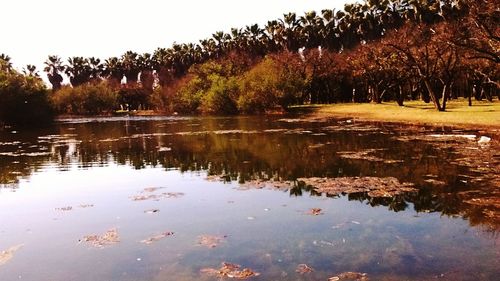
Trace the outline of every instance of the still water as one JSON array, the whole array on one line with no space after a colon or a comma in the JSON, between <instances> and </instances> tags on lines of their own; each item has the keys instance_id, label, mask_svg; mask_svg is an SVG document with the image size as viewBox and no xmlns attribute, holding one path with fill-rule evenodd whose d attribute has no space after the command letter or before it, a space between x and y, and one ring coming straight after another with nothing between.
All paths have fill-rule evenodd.
<instances>
[{"instance_id":1,"label":"still water","mask_svg":"<svg viewBox=\"0 0 500 281\"><path fill-rule=\"evenodd\" d=\"M352 120L306 120L278 117L203 118L157 117L115 118L75 119L60 120L53 127L36 130L6 128L0 131L0 281L19 280L217 280L235 277L232 273L219 276L223 262L238 264L256 274L248 280L329 280L387 280L498 280L500 269L499 147L498 137L475 131L457 131L446 128L400 127L396 125L359 123ZM416 190L372 198L368 192L323 193L299 180L313 177L354 179L395 178L397 182L411 184ZM343 278L345 272L367 273L356 278ZM492 139L485 143L478 142L482 135Z\"/></svg>"}]
</instances>

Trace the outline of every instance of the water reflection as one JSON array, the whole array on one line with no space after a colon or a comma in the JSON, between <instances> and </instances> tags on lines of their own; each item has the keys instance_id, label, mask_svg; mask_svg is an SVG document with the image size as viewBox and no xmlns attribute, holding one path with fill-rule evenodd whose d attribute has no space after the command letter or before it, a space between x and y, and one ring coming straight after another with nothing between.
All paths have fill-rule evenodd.
<instances>
[{"instance_id":1,"label":"water reflection","mask_svg":"<svg viewBox=\"0 0 500 281\"><path fill-rule=\"evenodd\" d=\"M14 131L8 128L0 132L0 182L3 187L15 188L19 180L47 167L54 167L63 172L75 166L84 169L115 164L130 166L139 169L158 167L182 171L203 171L229 181L243 183L254 180L294 181L301 177L357 177L362 176L395 177L402 182L414 183L420 191L387 198L371 198L365 193L349 194L347 199L363 202L371 206L386 206L389 210L397 212L407 209L410 205L418 212L437 212L450 216L462 216L472 225L482 225L495 232L500 227L499 186L498 174L499 168L498 145L495 140L487 147L480 147L474 139L463 137L477 132L450 132L458 137L429 139L424 136L444 133L440 130L431 131L427 128L403 129L393 125L358 124L348 120L336 120L316 122L291 122L298 120L266 117L240 117L236 118L158 118L65 120L52 127L33 131ZM296 182L288 190L291 196L313 195L320 196L310 187ZM464 149L475 153L464 155Z\"/></svg>"}]
</instances>

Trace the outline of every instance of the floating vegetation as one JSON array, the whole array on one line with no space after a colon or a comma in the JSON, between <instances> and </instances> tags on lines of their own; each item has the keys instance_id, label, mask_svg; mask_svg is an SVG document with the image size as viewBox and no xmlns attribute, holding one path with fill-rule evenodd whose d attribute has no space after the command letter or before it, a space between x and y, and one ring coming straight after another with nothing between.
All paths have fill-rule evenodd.
<instances>
[{"instance_id":1,"label":"floating vegetation","mask_svg":"<svg viewBox=\"0 0 500 281\"><path fill-rule=\"evenodd\" d=\"M304 274L313 272L314 270L314 269L306 264L299 264L296 269L296 273L297 272L301 274Z\"/></svg>"},{"instance_id":2,"label":"floating vegetation","mask_svg":"<svg viewBox=\"0 0 500 281\"><path fill-rule=\"evenodd\" d=\"M148 188L144 188L143 192L148 193L154 192L160 189L163 189L167 187L146 187Z\"/></svg>"},{"instance_id":3,"label":"floating vegetation","mask_svg":"<svg viewBox=\"0 0 500 281\"><path fill-rule=\"evenodd\" d=\"M310 209L307 213L308 215L319 216L317 215L322 215L325 213L323 213L321 208L314 208Z\"/></svg>"},{"instance_id":4,"label":"floating vegetation","mask_svg":"<svg viewBox=\"0 0 500 281\"><path fill-rule=\"evenodd\" d=\"M72 206L64 206L66 207L55 208L56 211L71 211L75 208ZM95 206L92 204L81 204L76 207L81 208L90 208Z\"/></svg>"},{"instance_id":5,"label":"floating vegetation","mask_svg":"<svg viewBox=\"0 0 500 281\"><path fill-rule=\"evenodd\" d=\"M336 224L337 225L332 226L332 229L338 229L346 227L350 225L351 224L360 225L361 223L357 221L356 221L352 220L354 221L349 221Z\"/></svg>"},{"instance_id":6,"label":"floating vegetation","mask_svg":"<svg viewBox=\"0 0 500 281\"><path fill-rule=\"evenodd\" d=\"M4 251L0 251L0 266L3 265L12 259L14 255L14 253L24 246L24 244L20 244L20 245L13 246Z\"/></svg>"},{"instance_id":7,"label":"floating vegetation","mask_svg":"<svg viewBox=\"0 0 500 281\"><path fill-rule=\"evenodd\" d=\"M202 235L198 237L198 245L204 246L208 248L214 248L216 247L227 238L227 235L222 236L206 235Z\"/></svg>"},{"instance_id":8,"label":"floating vegetation","mask_svg":"<svg viewBox=\"0 0 500 281\"><path fill-rule=\"evenodd\" d=\"M166 237L174 235L174 232L167 231L162 233L148 238L140 241L140 243L148 244L148 245L158 241Z\"/></svg>"},{"instance_id":9,"label":"floating vegetation","mask_svg":"<svg viewBox=\"0 0 500 281\"><path fill-rule=\"evenodd\" d=\"M146 187L140 194L130 197L133 201L138 201L151 200L158 201L162 199L175 198L181 197L185 194L181 192L165 192L158 194L150 194L166 187Z\"/></svg>"},{"instance_id":10,"label":"floating vegetation","mask_svg":"<svg viewBox=\"0 0 500 281\"><path fill-rule=\"evenodd\" d=\"M384 197L391 197L408 192L415 192L418 190L410 183L402 183L397 179L393 177L387 177L383 178L375 177L351 177L329 178L320 178L314 177L312 178L300 178L296 180L304 183L305 185L312 186L317 192L332 195L360 193L367 193L369 197L375 198Z\"/></svg>"},{"instance_id":11,"label":"floating vegetation","mask_svg":"<svg viewBox=\"0 0 500 281\"><path fill-rule=\"evenodd\" d=\"M345 272L335 276L331 277L327 280L330 281L369 281L368 275L366 273L352 272Z\"/></svg>"},{"instance_id":12,"label":"floating vegetation","mask_svg":"<svg viewBox=\"0 0 500 281\"><path fill-rule=\"evenodd\" d=\"M87 208L94 207L94 205L92 204L82 204L77 207L83 208Z\"/></svg>"},{"instance_id":13,"label":"floating vegetation","mask_svg":"<svg viewBox=\"0 0 500 281\"><path fill-rule=\"evenodd\" d=\"M291 188L292 185L293 187L293 182L289 181L264 180L258 179L256 180L252 180L246 181L240 185L238 189L242 190L255 189L262 189L267 188L265 189L280 190L287 190Z\"/></svg>"},{"instance_id":14,"label":"floating vegetation","mask_svg":"<svg viewBox=\"0 0 500 281\"><path fill-rule=\"evenodd\" d=\"M423 181L426 183L437 187L446 186L446 182L430 178Z\"/></svg>"},{"instance_id":15,"label":"floating vegetation","mask_svg":"<svg viewBox=\"0 0 500 281\"><path fill-rule=\"evenodd\" d=\"M335 247L335 246L334 242L324 241L326 240L319 240L321 241L314 240L312 243L313 245L322 247L324 246L328 246Z\"/></svg>"},{"instance_id":16,"label":"floating vegetation","mask_svg":"<svg viewBox=\"0 0 500 281\"><path fill-rule=\"evenodd\" d=\"M175 198L181 197L185 194L181 192L164 192L166 193L157 194L139 195L133 196L131 197L132 201L138 201L151 200L158 201L162 199Z\"/></svg>"},{"instance_id":17,"label":"floating vegetation","mask_svg":"<svg viewBox=\"0 0 500 281\"><path fill-rule=\"evenodd\" d=\"M377 162L382 162L386 164L388 164L401 163L405 161L401 160L384 159L376 156L370 155L374 153L386 149L366 149L368 150L354 151L347 151L337 152L341 158L348 159L363 160Z\"/></svg>"},{"instance_id":18,"label":"floating vegetation","mask_svg":"<svg viewBox=\"0 0 500 281\"><path fill-rule=\"evenodd\" d=\"M240 270L240 265L224 262L223 262L221 268L217 269L211 268L207 268L201 269L202 273L214 276L221 278L227 277L228 278L243 279L247 279L251 277L259 276L260 274L248 268L243 268L245 269Z\"/></svg>"},{"instance_id":19,"label":"floating vegetation","mask_svg":"<svg viewBox=\"0 0 500 281\"><path fill-rule=\"evenodd\" d=\"M86 242L93 246L93 247L100 248L118 243L120 240L119 235L116 228L114 228L107 231L102 235L91 235L83 236L85 237L78 242Z\"/></svg>"}]
</instances>

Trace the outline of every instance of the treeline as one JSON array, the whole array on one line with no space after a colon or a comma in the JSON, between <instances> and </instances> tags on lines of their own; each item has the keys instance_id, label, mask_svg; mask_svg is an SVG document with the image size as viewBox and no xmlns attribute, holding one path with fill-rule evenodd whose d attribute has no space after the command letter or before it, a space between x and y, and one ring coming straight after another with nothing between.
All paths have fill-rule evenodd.
<instances>
[{"instance_id":1,"label":"treeline","mask_svg":"<svg viewBox=\"0 0 500 281\"><path fill-rule=\"evenodd\" d=\"M54 92L51 96L52 102L59 113L95 114L118 109L150 109L188 113L250 113L285 108L294 104L318 103L395 101L402 106L407 99L421 99L426 102L432 102L437 110L444 111L449 98L466 97L472 105L472 98L490 100L499 95L500 19L500 0L369 0L362 3L348 4L340 11L325 9L320 12L309 12L300 17L293 13L285 14L283 18L270 21L263 27L252 25L242 28L232 28L229 33L217 32L196 44L175 44L169 48L158 48L151 54L139 54L129 51L119 57L112 57L102 62L95 58L71 57L64 63L58 56L49 56L45 70ZM71 85L62 86L64 73L68 76Z\"/></svg>"}]
</instances>

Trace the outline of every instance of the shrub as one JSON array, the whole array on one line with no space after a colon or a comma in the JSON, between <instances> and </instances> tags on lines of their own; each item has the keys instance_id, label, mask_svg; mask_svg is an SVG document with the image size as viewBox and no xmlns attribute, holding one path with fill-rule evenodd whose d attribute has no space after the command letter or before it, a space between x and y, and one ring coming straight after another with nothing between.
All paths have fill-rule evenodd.
<instances>
[{"instance_id":1,"label":"shrub","mask_svg":"<svg viewBox=\"0 0 500 281\"><path fill-rule=\"evenodd\" d=\"M237 109L236 101L238 93L238 85L235 77L231 77L227 78L214 74L208 77L211 85L202 98L201 111L205 113L218 114L235 114L238 112Z\"/></svg>"},{"instance_id":2,"label":"shrub","mask_svg":"<svg viewBox=\"0 0 500 281\"><path fill-rule=\"evenodd\" d=\"M51 122L53 115L47 95L48 91L40 78L32 76L25 76L13 70L7 71L0 71L0 123L4 122L8 124L27 126L34 125Z\"/></svg>"},{"instance_id":3,"label":"shrub","mask_svg":"<svg viewBox=\"0 0 500 281\"><path fill-rule=\"evenodd\" d=\"M76 87L65 86L51 95L51 101L55 109L58 113L69 114L77 114L86 115L108 113L118 108L118 92L111 87L105 81L97 84L87 84Z\"/></svg>"},{"instance_id":4,"label":"shrub","mask_svg":"<svg viewBox=\"0 0 500 281\"><path fill-rule=\"evenodd\" d=\"M177 92L173 97L172 103L174 111L182 113L187 113L189 114L193 113L197 113L201 104L202 99L205 86L203 80L199 77L191 77L191 79L184 85L180 87Z\"/></svg>"},{"instance_id":5,"label":"shrub","mask_svg":"<svg viewBox=\"0 0 500 281\"><path fill-rule=\"evenodd\" d=\"M251 113L262 112L279 106L285 109L289 105L294 103L302 94L305 85L305 81L298 69L288 67L286 63L282 63L271 57L268 57L254 67L243 76L240 81L240 95L237 104L240 111L246 113Z\"/></svg>"},{"instance_id":6,"label":"shrub","mask_svg":"<svg viewBox=\"0 0 500 281\"><path fill-rule=\"evenodd\" d=\"M118 94L118 102L123 109L130 110L136 110L145 109L149 108L149 95L150 97L149 91L138 84L129 85L123 86L119 89Z\"/></svg>"}]
</instances>

